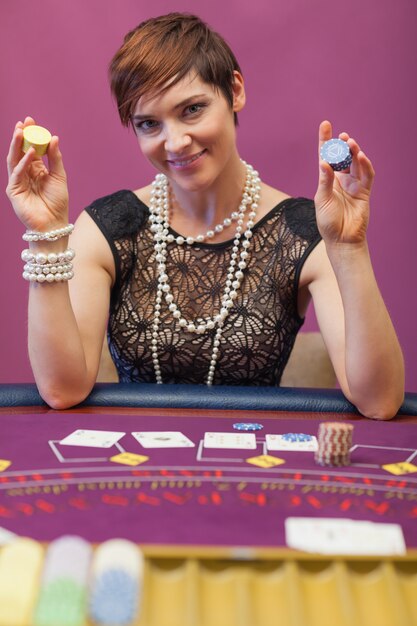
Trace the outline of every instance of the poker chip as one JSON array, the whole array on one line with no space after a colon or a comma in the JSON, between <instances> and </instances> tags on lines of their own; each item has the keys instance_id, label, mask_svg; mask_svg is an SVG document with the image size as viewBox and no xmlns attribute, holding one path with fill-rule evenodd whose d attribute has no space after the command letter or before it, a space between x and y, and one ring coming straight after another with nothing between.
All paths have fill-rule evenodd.
<instances>
[{"instance_id":1,"label":"poker chip","mask_svg":"<svg viewBox=\"0 0 417 626\"><path fill-rule=\"evenodd\" d=\"M319 465L326 466L346 466L350 464L350 450L352 446L353 425L339 422L324 422L319 425L317 437L318 445L315 455L315 460Z\"/></svg>"},{"instance_id":2,"label":"poker chip","mask_svg":"<svg viewBox=\"0 0 417 626\"><path fill-rule=\"evenodd\" d=\"M338 138L332 138L324 143L321 147L320 151L320 155L323 160L330 164L334 171L341 171L347 169L350 165L352 161L352 155L348 143Z\"/></svg>"},{"instance_id":3,"label":"poker chip","mask_svg":"<svg viewBox=\"0 0 417 626\"><path fill-rule=\"evenodd\" d=\"M61 626L84 626L85 622L85 609L87 593L86 587L83 587L71 578L60 578L50 582L42 588L33 622L33 626L55 626L58 624Z\"/></svg>"},{"instance_id":4,"label":"poker chip","mask_svg":"<svg viewBox=\"0 0 417 626\"><path fill-rule=\"evenodd\" d=\"M39 581L44 555L44 550L41 544L29 538L19 538L4 546L0 552L0 625L5 626L26 626L31 622L31 618L38 594Z\"/></svg>"},{"instance_id":5,"label":"poker chip","mask_svg":"<svg viewBox=\"0 0 417 626\"><path fill-rule=\"evenodd\" d=\"M39 597L34 619L33 626L83 626L86 606L87 586L92 550L91 545L82 538L77 536L65 535L51 542L47 550Z\"/></svg>"},{"instance_id":6,"label":"poker chip","mask_svg":"<svg viewBox=\"0 0 417 626\"><path fill-rule=\"evenodd\" d=\"M259 423L236 423L232 425L234 429L240 431L258 431L262 429L263 425Z\"/></svg>"},{"instance_id":7,"label":"poker chip","mask_svg":"<svg viewBox=\"0 0 417 626\"><path fill-rule=\"evenodd\" d=\"M91 570L92 580L89 607L90 616L94 623L104 626L122 626L131 624L135 619L138 609L140 592L142 584L144 563L143 556L136 544L123 539L113 539L105 542L98 547L95 553Z\"/></svg>"},{"instance_id":8,"label":"poker chip","mask_svg":"<svg viewBox=\"0 0 417 626\"><path fill-rule=\"evenodd\" d=\"M307 434L301 433L286 433L282 435L282 439L284 440L292 443L297 442L308 442L312 440L313 436Z\"/></svg>"},{"instance_id":9,"label":"poker chip","mask_svg":"<svg viewBox=\"0 0 417 626\"><path fill-rule=\"evenodd\" d=\"M40 157L47 153L47 150L52 137L50 132L46 128L36 125L31 125L24 128L23 133L23 139L22 150L26 153L32 146Z\"/></svg>"}]
</instances>

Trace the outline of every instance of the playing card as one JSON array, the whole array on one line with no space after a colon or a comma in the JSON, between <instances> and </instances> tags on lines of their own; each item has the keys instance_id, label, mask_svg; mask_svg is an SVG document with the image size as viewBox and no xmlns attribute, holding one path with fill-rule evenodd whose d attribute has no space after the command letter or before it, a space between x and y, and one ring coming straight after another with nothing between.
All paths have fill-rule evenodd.
<instances>
[{"instance_id":1,"label":"playing card","mask_svg":"<svg viewBox=\"0 0 417 626\"><path fill-rule=\"evenodd\" d=\"M399 524L362 521L360 520L324 518L300 518L290 517L285 520L286 543L288 547L305 551L326 554L384 555L402 555L406 553L406 548L402 530Z\"/></svg>"},{"instance_id":2,"label":"playing card","mask_svg":"<svg viewBox=\"0 0 417 626\"><path fill-rule=\"evenodd\" d=\"M62 445L67 445L102 448L110 448L125 435L125 432L120 432L96 430L80 429L70 434L59 442Z\"/></svg>"},{"instance_id":3,"label":"playing card","mask_svg":"<svg viewBox=\"0 0 417 626\"><path fill-rule=\"evenodd\" d=\"M180 431L142 431L140 432L132 432L132 436L145 448L170 448L193 447L196 445Z\"/></svg>"},{"instance_id":4,"label":"playing card","mask_svg":"<svg viewBox=\"0 0 417 626\"><path fill-rule=\"evenodd\" d=\"M294 451L307 451L312 452L316 451L318 447L317 438L313 435L310 441L289 441L283 438L283 436L278 434L266 434L265 437L267 449L271 451L283 450Z\"/></svg>"},{"instance_id":5,"label":"playing card","mask_svg":"<svg viewBox=\"0 0 417 626\"><path fill-rule=\"evenodd\" d=\"M251 450L256 449L256 438L254 433L234 433L212 432L206 432L204 438L204 448L245 449L249 449Z\"/></svg>"}]
</instances>

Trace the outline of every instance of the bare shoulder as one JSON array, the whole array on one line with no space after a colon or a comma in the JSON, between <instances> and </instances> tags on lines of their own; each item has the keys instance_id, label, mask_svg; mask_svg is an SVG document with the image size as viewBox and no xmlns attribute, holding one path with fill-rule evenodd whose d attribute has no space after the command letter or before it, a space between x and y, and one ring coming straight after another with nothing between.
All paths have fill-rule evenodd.
<instances>
[{"instance_id":1,"label":"bare shoulder","mask_svg":"<svg viewBox=\"0 0 417 626\"><path fill-rule=\"evenodd\" d=\"M261 198L259 203L258 216L260 219L269 212L273 208L283 201L291 197L291 196L263 182L261 184Z\"/></svg>"},{"instance_id":2,"label":"bare shoulder","mask_svg":"<svg viewBox=\"0 0 417 626\"><path fill-rule=\"evenodd\" d=\"M91 270L103 268L109 275L113 284L115 277L115 267L113 255L108 242L95 222L86 211L82 211L75 223L75 227L70 239L69 245L75 250L76 254L74 262L78 266L83 265Z\"/></svg>"},{"instance_id":3,"label":"bare shoulder","mask_svg":"<svg viewBox=\"0 0 417 626\"><path fill-rule=\"evenodd\" d=\"M312 283L334 277L334 273L327 254L325 245L323 240L321 240L308 256L303 266L300 277L300 283L299 281L300 288L312 285Z\"/></svg>"}]
</instances>

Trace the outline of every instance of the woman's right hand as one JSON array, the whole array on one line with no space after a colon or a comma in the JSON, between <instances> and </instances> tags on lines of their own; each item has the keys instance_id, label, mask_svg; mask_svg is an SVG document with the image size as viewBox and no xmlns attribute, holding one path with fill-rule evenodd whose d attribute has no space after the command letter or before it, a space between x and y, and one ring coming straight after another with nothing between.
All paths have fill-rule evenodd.
<instances>
[{"instance_id":1,"label":"woman's right hand","mask_svg":"<svg viewBox=\"0 0 417 626\"><path fill-rule=\"evenodd\" d=\"M6 192L18 217L28 230L39 231L43 232L62 227L68 223L68 194L67 181L57 136L53 136L47 151L49 170L43 160L35 151L32 146L25 155L22 150L23 138L23 129L27 126L35 124L33 118L27 117L24 122L17 122L7 158L7 164L9 179Z\"/></svg>"}]
</instances>

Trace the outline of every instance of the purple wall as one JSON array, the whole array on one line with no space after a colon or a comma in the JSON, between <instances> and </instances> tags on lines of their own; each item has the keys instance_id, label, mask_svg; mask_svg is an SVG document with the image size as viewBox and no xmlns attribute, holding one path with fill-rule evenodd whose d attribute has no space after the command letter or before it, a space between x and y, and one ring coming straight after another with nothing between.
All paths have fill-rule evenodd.
<instances>
[{"instance_id":1,"label":"purple wall","mask_svg":"<svg viewBox=\"0 0 417 626\"><path fill-rule=\"evenodd\" d=\"M91 200L121 188L136 188L147 183L153 174L138 152L133 135L121 127L107 85L107 64L126 32L145 18L175 10L197 12L228 39L240 62L246 79L249 103L240 117L239 139L242 156L258 168L264 180L290 194L314 196L316 182L316 129L321 119L330 118L337 133L345 129L356 137L373 161L377 174L373 197L369 239L376 275L400 338L406 358L408 391L417 391L416 288L403 289L413 283L417 266L415 239L416 157L416 10L414 0L351 0L345 4L329 0L258 1L234 0L199 3L189 0L153 0L152 4L133 0L73 0L69 2L16 0L12 3L3 3L0 12L1 103L0 132L1 152L5 157L14 123L28 114L60 136L70 187L72 221ZM33 381L26 353L26 311L27 285L21 278L22 227L15 218L5 195L1 201L2 294L0 382ZM1 190L6 186L5 167L1 167ZM316 328L312 311L306 329Z\"/></svg>"}]
</instances>

